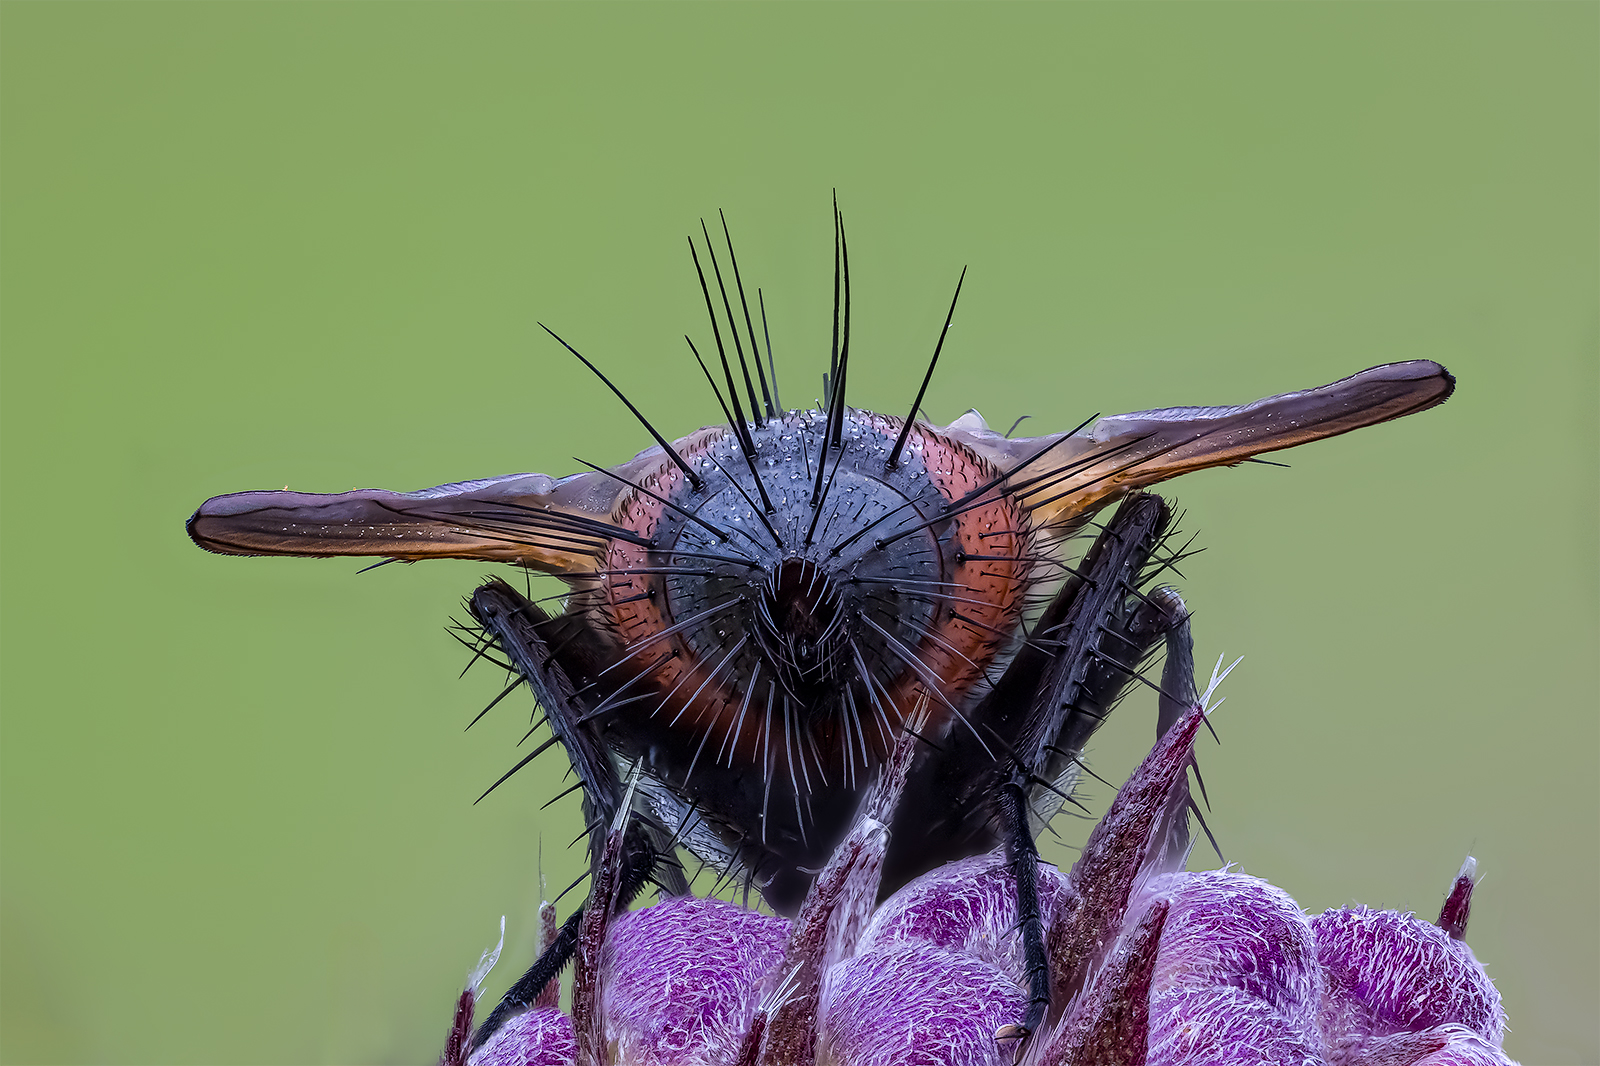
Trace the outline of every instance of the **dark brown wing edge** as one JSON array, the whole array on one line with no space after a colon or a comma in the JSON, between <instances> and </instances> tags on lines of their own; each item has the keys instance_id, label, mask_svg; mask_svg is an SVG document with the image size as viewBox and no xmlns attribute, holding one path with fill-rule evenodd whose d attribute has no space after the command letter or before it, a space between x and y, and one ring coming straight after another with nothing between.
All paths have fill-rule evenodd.
<instances>
[{"instance_id":1,"label":"dark brown wing edge","mask_svg":"<svg viewBox=\"0 0 1600 1066\"><path fill-rule=\"evenodd\" d=\"M1194 407L1153 410L1107 417L1066 438L1019 474L1014 484L1031 482L1018 495L1040 526L1065 526L1125 493L1195 470L1237 463L1254 456L1337 435L1426 410L1449 398L1456 381L1438 362L1419 360L1378 366L1318 388L1282 394L1237 407ZM1006 439L987 431L948 430L1004 469L1047 444L1048 437Z\"/></svg>"},{"instance_id":2,"label":"dark brown wing edge","mask_svg":"<svg viewBox=\"0 0 1600 1066\"><path fill-rule=\"evenodd\" d=\"M542 474L519 474L407 492L366 489L328 495L283 491L242 492L209 498L187 521L186 530L197 545L211 552L240 555L341 556L385 556L398 559L463 558L511 562L555 573L574 573L595 569L595 554L610 534L609 512L618 484L593 473L557 480Z\"/></svg>"}]
</instances>

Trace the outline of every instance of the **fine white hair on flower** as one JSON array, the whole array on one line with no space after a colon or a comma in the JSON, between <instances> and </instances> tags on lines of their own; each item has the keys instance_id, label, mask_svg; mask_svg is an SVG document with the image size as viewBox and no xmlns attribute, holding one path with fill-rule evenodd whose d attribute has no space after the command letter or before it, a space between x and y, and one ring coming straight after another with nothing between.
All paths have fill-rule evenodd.
<instances>
[{"instance_id":1,"label":"fine white hair on flower","mask_svg":"<svg viewBox=\"0 0 1600 1066\"><path fill-rule=\"evenodd\" d=\"M1226 698L1217 701L1215 705L1210 704L1211 698L1221 683L1243 659L1242 655L1238 657L1225 669L1220 669L1226 653L1220 654L1213 668L1207 687L1198 702L1207 715L1222 705Z\"/></svg>"},{"instance_id":2,"label":"fine white hair on flower","mask_svg":"<svg viewBox=\"0 0 1600 1066\"><path fill-rule=\"evenodd\" d=\"M497 963L503 950L505 939L506 918L503 914L500 919L500 929L497 943L491 948L485 950L477 964L468 975L467 988L475 993L480 991L484 980Z\"/></svg>"}]
</instances>

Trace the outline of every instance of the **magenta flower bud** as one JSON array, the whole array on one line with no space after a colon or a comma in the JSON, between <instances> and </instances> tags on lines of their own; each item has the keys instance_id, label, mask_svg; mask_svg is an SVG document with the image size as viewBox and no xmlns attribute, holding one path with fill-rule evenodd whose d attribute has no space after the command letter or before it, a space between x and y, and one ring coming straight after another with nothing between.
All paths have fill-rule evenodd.
<instances>
[{"instance_id":1,"label":"magenta flower bud","mask_svg":"<svg viewBox=\"0 0 1600 1066\"><path fill-rule=\"evenodd\" d=\"M1216 985L1206 988L1174 988L1152 999L1146 1066L1324 1066L1325 1062L1316 1033L1285 1024L1284 1015L1265 999L1232 985Z\"/></svg>"},{"instance_id":2,"label":"magenta flower bud","mask_svg":"<svg viewBox=\"0 0 1600 1066\"><path fill-rule=\"evenodd\" d=\"M615 918L607 937L600 975L600 996L607 1061L639 1066L675 1066L732 1061L764 990L763 983L783 959L790 923L714 899L678 897Z\"/></svg>"},{"instance_id":3,"label":"magenta flower bud","mask_svg":"<svg viewBox=\"0 0 1600 1066\"><path fill-rule=\"evenodd\" d=\"M954 953L924 944L901 944L859 955L830 969L824 978L816 1063L824 1066L1010 1066L1014 1045L997 1042L995 1032L1022 1019L1028 996L1009 972L979 957Z\"/></svg>"},{"instance_id":4,"label":"magenta flower bud","mask_svg":"<svg viewBox=\"0 0 1600 1066\"><path fill-rule=\"evenodd\" d=\"M1326 911L1311 922L1325 982L1319 1024L1332 1066L1365 1061L1362 1049L1376 1038L1419 1032L1446 1025L1464 1026L1498 1049L1503 1035L1505 1020L1498 993L1467 945L1436 926L1410 914L1357 907Z\"/></svg>"},{"instance_id":5,"label":"magenta flower bud","mask_svg":"<svg viewBox=\"0 0 1600 1066\"><path fill-rule=\"evenodd\" d=\"M1165 861L1158 843L1169 835L1168 818L1184 809L1172 801L1187 798L1187 771L1193 760L1193 742L1206 714L1203 702L1196 704L1169 727L1122 787L1087 840L1078 859L1067 874L1068 892L1047 927L1047 944L1053 963L1051 994L1055 1011L1077 994L1091 974L1093 966L1108 954L1126 919L1130 897L1140 879L1151 875L1150 860Z\"/></svg>"},{"instance_id":6,"label":"magenta flower bud","mask_svg":"<svg viewBox=\"0 0 1600 1066\"><path fill-rule=\"evenodd\" d=\"M577 1048L573 1025L567 1015L555 1008L539 1007L512 1018L485 1043L470 1059L470 1066L573 1066Z\"/></svg>"},{"instance_id":7,"label":"magenta flower bud","mask_svg":"<svg viewBox=\"0 0 1600 1066\"><path fill-rule=\"evenodd\" d=\"M1052 1034L1042 1038L1044 1049L1029 1066L1089 1066L1101 1063L1143 1063L1148 1046L1152 979L1161 935L1169 910L1169 902L1160 898L1145 909L1137 923L1119 939L1117 945L1085 990L1071 1002L1069 1011Z\"/></svg>"},{"instance_id":8,"label":"magenta flower bud","mask_svg":"<svg viewBox=\"0 0 1600 1066\"><path fill-rule=\"evenodd\" d=\"M889 826L914 746L903 737L854 825L819 872L792 923L713 899L674 897L637 911L618 913L616 864L625 826L620 817L608 837L574 955L572 1020L553 1007L554 983L471 1057L472 1066L1199 1066L1515 1066L1499 1048L1505 1021L1497 992L1464 942L1476 864L1470 858L1456 877L1436 925L1399 912L1346 907L1308 920L1288 894L1264 881L1231 870L1180 873L1193 739L1204 719L1203 700L1177 719L1116 797L1069 873L1039 863L1036 894L1051 986L1049 1004L1033 1003L1016 884L1004 851L959 860L915 879L878 907L876 900ZM447 1041L443 1066L459 1066L482 977L495 952L470 976ZM540 915L549 942L554 913Z\"/></svg>"},{"instance_id":9,"label":"magenta flower bud","mask_svg":"<svg viewBox=\"0 0 1600 1066\"><path fill-rule=\"evenodd\" d=\"M1289 1024L1311 1031L1321 999L1322 979L1311 926L1295 901L1280 889L1261 879L1226 870L1173 874L1155 878L1140 896L1170 899L1170 909L1161 939L1151 992L1153 1000L1174 989L1204 989L1230 985L1267 1003Z\"/></svg>"},{"instance_id":10,"label":"magenta flower bud","mask_svg":"<svg viewBox=\"0 0 1600 1066\"><path fill-rule=\"evenodd\" d=\"M809 1066L815 1061L824 980L829 968L854 955L877 898L888 837L887 823L897 803L915 751L915 728L900 737L878 780L871 787L853 826L815 878L791 927L782 962L783 974L775 992L775 1003L762 1009L739 1058L753 1064ZM924 722L920 711L916 723Z\"/></svg>"},{"instance_id":11,"label":"magenta flower bud","mask_svg":"<svg viewBox=\"0 0 1600 1066\"><path fill-rule=\"evenodd\" d=\"M498 960L504 945L505 921L503 915L500 924L500 935L495 945L484 952L475 968L469 973L465 987L459 997L443 1052L439 1060L439 1066L463 1066L467 1063L475 1013L483 982Z\"/></svg>"},{"instance_id":12,"label":"magenta flower bud","mask_svg":"<svg viewBox=\"0 0 1600 1066\"><path fill-rule=\"evenodd\" d=\"M902 945L920 944L978 958L1006 972L1021 986L1027 982L1017 919L1016 886L1003 855L995 852L950 863L911 881L878 908L857 947L862 952L889 950ZM1053 865L1038 863L1038 890L1042 920L1047 928L1068 889L1067 877Z\"/></svg>"},{"instance_id":13,"label":"magenta flower bud","mask_svg":"<svg viewBox=\"0 0 1600 1066\"><path fill-rule=\"evenodd\" d=\"M1165 1066L1194 1063L1322 1063L1321 1048L1315 1022L1321 995L1321 979L1311 927L1290 896L1261 879L1225 870L1211 872L1170 874L1154 878L1140 897L1170 900L1170 910L1161 938L1150 990L1149 1063Z\"/></svg>"}]
</instances>

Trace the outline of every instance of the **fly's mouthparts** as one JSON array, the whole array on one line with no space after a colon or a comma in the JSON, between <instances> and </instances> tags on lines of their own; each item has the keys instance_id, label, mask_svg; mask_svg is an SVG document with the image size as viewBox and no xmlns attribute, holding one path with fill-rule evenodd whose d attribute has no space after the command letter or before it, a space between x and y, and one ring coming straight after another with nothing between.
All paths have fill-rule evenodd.
<instances>
[{"instance_id":1,"label":"fly's mouthparts","mask_svg":"<svg viewBox=\"0 0 1600 1066\"><path fill-rule=\"evenodd\" d=\"M759 638L786 685L794 694L834 680L835 667L847 664L845 621L840 587L823 567L807 559L792 557L784 560L771 572L762 592Z\"/></svg>"}]
</instances>

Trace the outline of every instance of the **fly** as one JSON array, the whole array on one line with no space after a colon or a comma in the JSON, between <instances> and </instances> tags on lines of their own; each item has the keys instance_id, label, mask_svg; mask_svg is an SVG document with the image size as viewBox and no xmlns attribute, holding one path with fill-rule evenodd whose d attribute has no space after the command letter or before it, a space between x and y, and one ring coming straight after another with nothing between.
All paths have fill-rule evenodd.
<instances>
[{"instance_id":1,"label":"fly","mask_svg":"<svg viewBox=\"0 0 1600 1066\"><path fill-rule=\"evenodd\" d=\"M1022 868L1035 857L1034 836L1069 796L1085 741L1133 681L1159 689L1164 721L1193 699L1187 608L1159 579L1183 553L1168 543L1172 513L1147 487L1186 472L1231 463L1422 411L1448 399L1455 381L1441 365L1423 360L1377 366L1331 384L1232 407L1172 408L1090 419L1063 433L1014 439L992 431L973 411L943 427L916 418L952 322L965 270L907 415L881 415L846 404L852 361L849 256L843 224L835 206L834 310L824 405L802 410L782 404L761 290L753 313L724 220L727 272L706 227L690 247L710 325L710 346L685 338L725 419L670 442L589 358L547 328L625 404L656 442L627 463L557 478L529 472L403 492L242 492L206 500L186 525L197 545L222 554L477 559L559 576L571 592L552 613L495 578L469 597L476 653L498 650L535 696L582 787L593 863L624 797L623 767L640 767L622 896L629 898L652 878L667 892L688 892L688 880L671 855L680 846L790 914L843 834L901 733L914 729L922 743L891 828L882 893L942 863L1002 846ZM577 931L578 916L479 1031L477 1043L529 1002L566 961ZM1029 1027L1043 1016L1050 988L1043 962L1033 975ZM1024 935L1040 947L1036 901L1019 878ZM1160 645L1168 654L1159 684L1140 673ZM1104 526L1091 524L1096 511L1121 501Z\"/></svg>"}]
</instances>

